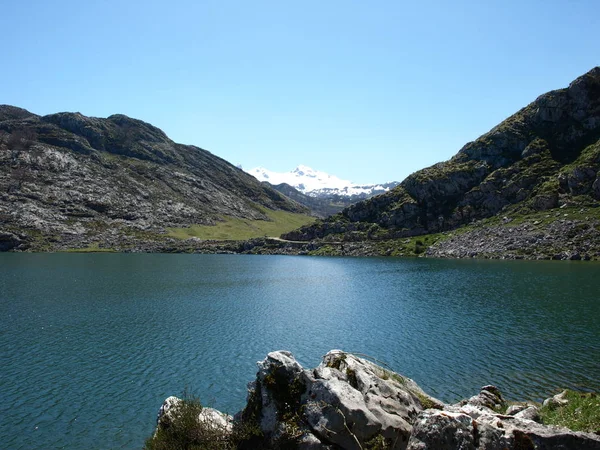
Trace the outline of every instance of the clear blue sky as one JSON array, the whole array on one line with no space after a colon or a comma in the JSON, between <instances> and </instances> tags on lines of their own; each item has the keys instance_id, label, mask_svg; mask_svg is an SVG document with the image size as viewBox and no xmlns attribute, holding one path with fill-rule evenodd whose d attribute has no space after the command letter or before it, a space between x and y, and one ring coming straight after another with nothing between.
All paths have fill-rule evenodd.
<instances>
[{"instance_id":1,"label":"clear blue sky","mask_svg":"<svg viewBox=\"0 0 600 450\"><path fill-rule=\"evenodd\" d=\"M86 115L104 117L119 112L157 125L177 142L198 145L231 162L249 168L260 165L276 171L288 171L301 163L359 183L399 180L418 169L452 157L466 142L474 139L546 91L562 87L600 63L600 0L409 1L226 1L125 1L2 0L0 20L2 35L0 102L19 106L41 115L62 111L78 111Z\"/></svg>"}]
</instances>

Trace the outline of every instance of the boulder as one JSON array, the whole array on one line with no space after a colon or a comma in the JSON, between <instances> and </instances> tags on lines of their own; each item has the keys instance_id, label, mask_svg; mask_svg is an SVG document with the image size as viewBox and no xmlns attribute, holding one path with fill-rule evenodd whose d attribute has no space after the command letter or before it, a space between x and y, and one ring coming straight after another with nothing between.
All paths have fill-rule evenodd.
<instances>
[{"instance_id":1,"label":"boulder","mask_svg":"<svg viewBox=\"0 0 600 450\"><path fill-rule=\"evenodd\" d=\"M467 402L467 404L478 407L485 407L494 410L501 408L504 404L500 391L496 386L491 385L487 385L482 387L479 394L470 398Z\"/></svg>"},{"instance_id":2,"label":"boulder","mask_svg":"<svg viewBox=\"0 0 600 450\"><path fill-rule=\"evenodd\" d=\"M552 407L563 406L567 404L568 400L566 399L567 391L565 390L560 393L555 395L552 397L545 400L544 399L543 406L546 407Z\"/></svg>"},{"instance_id":3,"label":"boulder","mask_svg":"<svg viewBox=\"0 0 600 450\"><path fill-rule=\"evenodd\" d=\"M538 408L535 406L528 406L528 407L517 413L513 416L520 419L531 420L539 423L541 419L540 416Z\"/></svg>"},{"instance_id":4,"label":"boulder","mask_svg":"<svg viewBox=\"0 0 600 450\"><path fill-rule=\"evenodd\" d=\"M508 415L514 415L528 408L529 405L525 404L513 404L508 407L505 413Z\"/></svg>"}]
</instances>

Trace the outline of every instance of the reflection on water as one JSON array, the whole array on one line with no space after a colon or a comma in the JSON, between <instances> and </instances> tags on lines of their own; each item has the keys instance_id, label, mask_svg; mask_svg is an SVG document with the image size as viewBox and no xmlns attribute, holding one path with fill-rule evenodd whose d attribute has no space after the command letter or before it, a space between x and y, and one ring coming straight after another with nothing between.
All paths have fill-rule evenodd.
<instances>
[{"instance_id":1,"label":"reflection on water","mask_svg":"<svg viewBox=\"0 0 600 450\"><path fill-rule=\"evenodd\" d=\"M274 349L290 349L304 366L314 366L329 349L337 348L369 354L415 380L433 395L450 402L476 393L483 384L496 383L509 398L540 399L559 388L570 387L600 390L600 313L598 263L453 261L413 259L285 257L281 256L62 254L0 254L0 336L2 372L0 387L4 424L0 429L0 440L6 448L140 448L152 430L157 410L163 399L188 387L207 403L230 413L239 410L245 401L246 383L255 376L255 362Z\"/></svg>"}]
</instances>

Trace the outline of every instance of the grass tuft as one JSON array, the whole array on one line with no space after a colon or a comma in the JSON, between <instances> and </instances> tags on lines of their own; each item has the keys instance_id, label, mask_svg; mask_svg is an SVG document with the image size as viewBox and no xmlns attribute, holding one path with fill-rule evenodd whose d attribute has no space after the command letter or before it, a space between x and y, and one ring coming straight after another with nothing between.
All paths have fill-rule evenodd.
<instances>
[{"instance_id":1,"label":"grass tuft","mask_svg":"<svg viewBox=\"0 0 600 450\"><path fill-rule=\"evenodd\" d=\"M600 433L600 395L593 393L587 393L572 391L568 390L565 397L568 402L567 404L558 406L551 405L540 408L540 415L544 424L562 426L575 431L580 431L596 433Z\"/></svg>"}]
</instances>

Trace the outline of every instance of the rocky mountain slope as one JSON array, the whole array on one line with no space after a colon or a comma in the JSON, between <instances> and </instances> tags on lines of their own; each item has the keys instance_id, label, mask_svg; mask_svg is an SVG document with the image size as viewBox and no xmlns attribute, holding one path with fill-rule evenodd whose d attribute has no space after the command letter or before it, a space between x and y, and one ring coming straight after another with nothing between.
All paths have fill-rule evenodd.
<instances>
[{"instance_id":1,"label":"rocky mountain slope","mask_svg":"<svg viewBox=\"0 0 600 450\"><path fill-rule=\"evenodd\" d=\"M265 210L282 210L294 212L307 212L305 208L220 158L198 147L174 143L159 129L147 123L120 114L102 118L87 117L79 113L62 113L40 116L12 106L2 105L0 109L0 250L21 249L48 250L84 246L92 242L99 242L125 249L140 242L160 240L165 227L180 227L192 224L214 224L224 216L258 220L269 220Z\"/></svg>"},{"instance_id":2,"label":"rocky mountain slope","mask_svg":"<svg viewBox=\"0 0 600 450\"><path fill-rule=\"evenodd\" d=\"M504 257L514 231L505 238L498 236L496 249L468 248L475 239L486 241L490 238L488 225L511 227L510 222L516 219L520 224L528 215L536 218L526 223L533 231L526 242L511 242L516 257L540 257L536 250L539 241L551 241L541 256L546 257L558 254L568 257L584 251L592 258L600 258L600 216L597 211L600 201L600 67L596 67L571 83L569 87L546 93L473 142L468 143L451 159L414 173L389 192L358 203L327 219L282 236L293 241L326 241L365 242L370 249L365 254L394 253L393 245L376 251L373 242L423 235L437 234L429 243L438 242L438 246L429 247L423 242L421 252L437 256L477 256ZM552 224L560 220L564 226L554 226L570 236L553 235ZM586 236L581 249L574 241L582 232ZM489 223L495 216L503 220ZM562 214L559 208L570 209ZM461 229L460 234L448 232ZM469 226L476 234L471 236ZM462 240L453 240L459 234Z\"/></svg>"}]
</instances>

